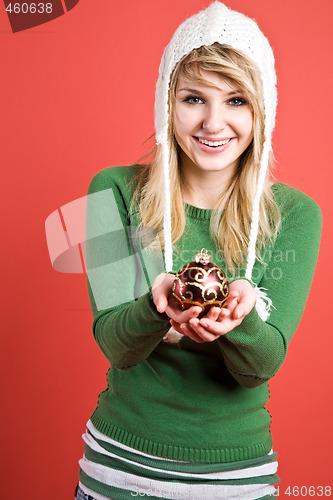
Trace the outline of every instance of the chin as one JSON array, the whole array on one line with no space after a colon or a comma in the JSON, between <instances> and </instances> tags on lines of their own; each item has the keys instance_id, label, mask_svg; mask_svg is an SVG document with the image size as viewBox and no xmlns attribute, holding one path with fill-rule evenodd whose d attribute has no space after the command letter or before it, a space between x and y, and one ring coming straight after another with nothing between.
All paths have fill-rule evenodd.
<instances>
[{"instance_id":1,"label":"chin","mask_svg":"<svg viewBox=\"0 0 333 500\"><path fill-rule=\"evenodd\" d=\"M215 171L222 171L226 169L232 165L228 164L225 164L221 162L206 162L204 165L199 163L196 163L196 167L201 170L209 172L210 171L214 172Z\"/></svg>"}]
</instances>

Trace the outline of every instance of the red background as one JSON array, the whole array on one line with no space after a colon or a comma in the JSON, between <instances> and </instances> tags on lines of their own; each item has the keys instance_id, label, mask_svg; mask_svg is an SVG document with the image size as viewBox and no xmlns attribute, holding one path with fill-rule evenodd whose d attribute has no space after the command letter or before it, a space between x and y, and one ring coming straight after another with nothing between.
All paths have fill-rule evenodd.
<instances>
[{"instance_id":1,"label":"red background","mask_svg":"<svg viewBox=\"0 0 333 500\"><path fill-rule=\"evenodd\" d=\"M209 0L129 0L125 3L111 0L81 1L70 12L44 25L13 34L3 5L0 5L1 83L2 223L2 362L2 465L1 498L41 500L72 499L78 476L78 461L83 452L82 432L96 404L98 393L105 388L105 375L108 365L90 333L92 321L84 274L60 274L52 269L45 239L44 223L49 214L61 206L85 195L92 176L102 168L136 161L145 150L140 144L153 132L153 111L155 84L162 52L177 26L187 17L209 5ZM274 141L277 179L304 191L318 202L324 213L324 230L318 265L306 310L283 367L270 383L273 441L279 457L280 497L289 498L283 491L289 486L324 486L330 484L332 463L331 318L331 258L332 236L329 232L332 217L330 185L332 178L331 158L333 102L332 95L332 32L333 4L332 0L306 1L228 0L227 5L256 19L274 48L278 79L279 103Z\"/></svg>"}]
</instances>

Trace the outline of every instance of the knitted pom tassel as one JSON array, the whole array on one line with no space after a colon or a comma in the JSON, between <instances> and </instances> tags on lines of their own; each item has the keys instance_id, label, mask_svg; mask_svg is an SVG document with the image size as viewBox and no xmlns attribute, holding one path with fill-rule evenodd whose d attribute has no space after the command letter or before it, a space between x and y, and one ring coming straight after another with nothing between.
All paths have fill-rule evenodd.
<instances>
[{"instance_id":1,"label":"knitted pom tassel","mask_svg":"<svg viewBox=\"0 0 333 500\"><path fill-rule=\"evenodd\" d=\"M264 290L268 290L266 288L255 286L254 290L257 297L256 305L255 306L259 316L263 321L266 321L270 315L270 309L275 306L273 306L272 301L268 296Z\"/></svg>"}]
</instances>

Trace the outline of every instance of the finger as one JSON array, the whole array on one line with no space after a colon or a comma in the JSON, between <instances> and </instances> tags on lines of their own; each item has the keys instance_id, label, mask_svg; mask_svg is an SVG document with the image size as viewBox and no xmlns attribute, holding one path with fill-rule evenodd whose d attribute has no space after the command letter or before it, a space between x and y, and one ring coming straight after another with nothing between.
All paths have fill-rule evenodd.
<instances>
[{"instance_id":1,"label":"finger","mask_svg":"<svg viewBox=\"0 0 333 500\"><path fill-rule=\"evenodd\" d=\"M162 313L165 312L166 307L168 302L168 297L171 290L174 277L173 275L165 273L160 273L155 279L154 283L152 287L152 293L154 302L157 310Z\"/></svg>"},{"instance_id":2,"label":"finger","mask_svg":"<svg viewBox=\"0 0 333 500\"><path fill-rule=\"evenodd\" d=\"M208 320L203 320L203 324L202 325L206 330L215 335L218 337L222 335L224 335L232 330L239 325L242 321L243 320L238 320L234 319L229 316L230 317L225 317L222 321L214 322L212 322Z\"/></svg>"},{"instance_id":3,"label":"finger","mask_svg":"<svg viewBox=\"0 0 333 500\"><path fill-rule=\"evenodd\" d=\"M215 333L204 327L203 325L213 324L218 324L214 321L210 320L197 320L199 319L195 318L190 321L190 324L195 333L201 337L205 342L211 342L217 339L219 335L221 335L220 331L216 331Z\"/></svg>"},{"instance_id":4,"label":"finger","mask_svg":"<svg viewBox=\"0 0 333 500\"><path fill-rule=\"evenodd\" d=\"M200 325L203 329L211 334L215 335L221 335L225 334L227 330L226 329L223 322L221 321L225 321L227 320L217 321L212 321L208 319L204 318L200 320Z\"/></svg>"},{"instance_id":5,"label":"finger","mask_svg":"<svg viewBox=\"0 0 333 500\"><path fill-rule=\"evenodd\" d=\"M224 307L228 307L232 305L233 307L237 302L238 304L239 298L239 294L237 291L237 295L229 295L227 300L224 305Z\"/></svg>"},{"instance_id":6,"label":"finger","mask_svg":"<svg viewBox=\"0 0 333 500\"><path fill-rule=\"evenodd\" d=\"M223 312L225 312L222 317L227 315L227 311L228 311L230 316L233 312L235 308L238 304L238 299L235 298L235 299L228 303L226 303L222 309Z\"/></svg>"},{"instance_id":7,"label":"finger","mask_svg":"<svg viewBox=\"0 0 333 500\"><path fill-rule=\"evenodd\" d=\"M221 312L221 308L216 306L214 306L210 308L205 316L202 316L209 319L216 321L219 316L220 312Z\"/></svg>"},{"instance_id":8,"label":"finger","mask_svg":"<svg viewBox=\"0 0 333 500\"><path fill-rule=\"evenodd\" d=\"M226 308L222 308L218 317L216 321L220 321L225 318L231 316L232 311L231 310Z\"/></svg>"},{"instance_id":9,"label":"finger","mask_svg":"<svg viewBox=\"0 0 333 500\"><path fill-rule=\"evenodd\" d=\"M233 311L232 315L234 319L238 320L244 316L243 312L243 308L242 307L238 305Z\"/></svg>"},{"instance_id":10,"label":"finger","mask_svg":"<svg viewBox=\"0 0 333 500\"><path fill-rule=\"evenodd\" d=\"M165 312L166 308L168 304L168 301L166 296L161 294L158 298L156 302L156 309L161 313Z\"/></svg>"},{"instance_id":11,"label":"finger","mask_svg":"<svg viewBox=\"0 0 333 500\"><path fill-rule=\"evenodd\" d=\"M190 338L194 341L198 343L204 343L205 341L198 335L196 333L191 327L189 324L185 323L181 324L181 333L182 333Z\"/></svg>"},{"instance_id":12,"label":"finger","mask_svg":"<svg viewBox=\"0 0 333 500\"><path fill-rule=\"evenodd\" d=\"M173 320L170 320L170 323L173 329L177 332L181 334L183 334L184 333L181 327L181 325Z\"/></svg>"},{"instance_id":13,"label":"finger","mask_svg":"<svg viewBox=\"0 0 333 500\"><path fill-rule=\"evenodd\" d=\"M190 308L183 311L181 309L172 307L169 304L166 308L166 312L170 318L181 324L182 323L187 323L191 318L196 317L201 313L201 307L197 306L193 306Z\"/></svg>"},{"instance_id":14,"label":"finger","mask_svg":"<svg viewBox=\"0 0 333 500\"><path fill-rule=\"evenodd\" d=\"M237 297L233 297L235 298L230 298L230 300L227 300L225 304L224 303L224 308L229 308L227 309L234 308L239 302L239 298Z\"/></svg>"},{"instance_id":15,"label":"finger","mask_svg":"<svg viewBox=\"0 0 333 500\"><path fill-rule=\"evenodd\" d=\"M249 303L243 302L238 305L235 308L233 312L233 315L234 319L243 319L251 310L252 308Z\"/></svg>"}]
</instances>

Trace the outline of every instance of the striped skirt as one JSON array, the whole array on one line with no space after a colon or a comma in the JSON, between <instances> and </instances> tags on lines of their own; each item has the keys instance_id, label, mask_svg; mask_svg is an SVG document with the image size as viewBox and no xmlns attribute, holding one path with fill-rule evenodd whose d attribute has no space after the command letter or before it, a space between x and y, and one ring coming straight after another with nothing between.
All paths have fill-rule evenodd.
<instances>
[{"instance_id":1,"label":"striped skirt","mask_svg":"<svg viewBox=\"0 0 333 500\"><path fill-rule=\"evenodd\" d=\"M79 486L83 493L95 500L132 500L136 498L145 498L153 500L169 499L174 500L216 500L225 499L236 500L241 499L248 500L272 498L278 494L274 486L280 480L276 474L277 468L277 453L272 451L264 457L236 462L210 464L178 461L161 458L140 452L111 439L97 430L89 419L86 431L82 436L84 441L84 456L80 459Z\"/></svg>"}]
</instances>

